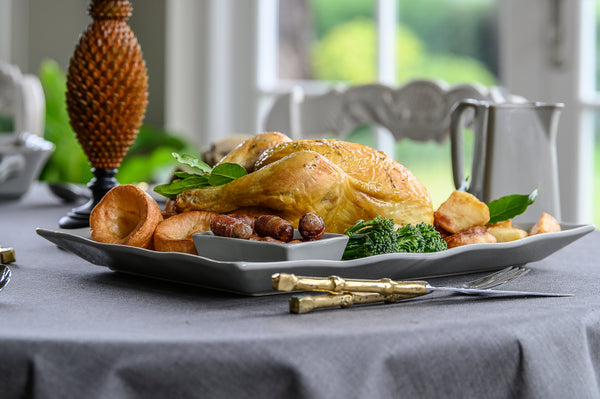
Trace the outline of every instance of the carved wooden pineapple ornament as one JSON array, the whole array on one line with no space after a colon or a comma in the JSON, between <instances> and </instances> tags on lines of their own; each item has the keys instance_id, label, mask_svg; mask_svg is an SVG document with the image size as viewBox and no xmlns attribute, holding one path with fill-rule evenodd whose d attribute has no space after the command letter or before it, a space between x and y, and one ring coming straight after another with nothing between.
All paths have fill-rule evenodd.
<instances>
[{"instance_id":1,"label":"carved wooden pineapple ornament","mask_svg":"<svg viewBox=\"0 0 600 399\"><path fill-rule=\"evenodd\" d=\"M131 16L132 6L128 0L92 0L87 10L93 21L82 34L76 47L68 68L66 102L71 125L93 169L94 177L88 185L92 191L93 199L85 206L79 207L58 222L62 227L80 227L89 225L89 213L108 190L117 184L114 176L123 158L134 141L144 118L148 95L147 72L141 49L135 36L126 21Z\"/></svg>"},{"instance_id":2,"label":"carved wooden pineapple ornament","mask_svg":"<svg viewBox=\"0 0 600 399\"><path fill-rule=\"evenodd\" d=\"M86 155L94 168L111 169L119 167L122 160L135 138L143 120L147 103L147 73L140 46L125 20L131 16L132 7L128 0L92 0L89 9L89 13L93 20L79 40L69 66L67 80L67 106L71 124Z\"/></svg>"}]
</instances>

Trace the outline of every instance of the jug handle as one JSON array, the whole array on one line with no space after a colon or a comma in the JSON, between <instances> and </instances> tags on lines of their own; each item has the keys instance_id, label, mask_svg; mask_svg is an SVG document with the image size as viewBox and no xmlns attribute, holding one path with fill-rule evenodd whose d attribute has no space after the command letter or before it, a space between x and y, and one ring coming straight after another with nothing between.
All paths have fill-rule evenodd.
<instances>
[{"instance_id":1,"label":"jug handle","mask_svg":"<svg viewBox=\"0 0 600 399\"><path fill-rule=\"evenodd\" d=\"M454 105L451 111L450 132L451 152L453 179L455 188L460 191L468 191L479 197L483 188L482 186L483 182L479 180L483 177L482 173L471 170L471 181L468 183L464 173L464 140L463 136L464 124L464 114L467 109L472 108L474 112L473 127L475 135L485 136L487 128L486 124L487 118L487 107L481 107L486 104L473 99L467 99L459 102ZM473 163L482 167L485 163L485 137L475 137L475 146L473 156Z\"/></svg>"},{"instance_id":2,"label":"jug handle","mask_svg":"<svg viewBox=\"0 0 600 399\"><path fill-rule=\"evenodd\" d=\"M21 154L7 154L0 157L0 184L16 176L25 169L25 157Z\"/></svg>"}]
</instances>

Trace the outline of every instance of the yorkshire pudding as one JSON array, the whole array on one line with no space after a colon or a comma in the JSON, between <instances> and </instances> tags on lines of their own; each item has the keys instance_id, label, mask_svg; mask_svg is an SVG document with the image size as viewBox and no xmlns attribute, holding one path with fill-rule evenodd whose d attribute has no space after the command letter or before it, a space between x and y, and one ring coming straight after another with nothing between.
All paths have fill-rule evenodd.
<instances>
[{"instance_id":1,"label":"yorkshire pudding","mask_svg":"<svg viewBox=\"0 0 600 399\"><path fill-rule=\"evenodd\" d=\"M157 225L163 220L161 209L153 198L143 190L133 185L120 185L111 189L94 208L90 215L91 238L99 242L134 246L144 248L151 248L152 238Z\"/></svg>"},{"instance_id":2,"label":"yorkshire pudding","mask_svg":"<svg viewBox=\"0 0 600 399\"><path fill-rule=\"evenodd\" d=\"M210 222L212 218L219 215L218 213L206 211L191 211L181 213L170 217L159 223L154 233L154 250L164 252L182 252L196 255L197 253L192 237L194 233L210 230Z\"/></svg>"}]
</instances>

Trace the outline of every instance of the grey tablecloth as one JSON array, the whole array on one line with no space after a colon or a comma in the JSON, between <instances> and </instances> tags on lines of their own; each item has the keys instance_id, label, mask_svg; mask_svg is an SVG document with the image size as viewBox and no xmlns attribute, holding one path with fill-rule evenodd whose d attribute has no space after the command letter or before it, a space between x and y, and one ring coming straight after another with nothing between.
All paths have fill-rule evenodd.
<instances>
[{"instance_id":1,"label":"grey tablecloth","mask_svg":"<svg viewBox=\"0 0 600 399\"><path fill-rule=\"evenodd\" d=\"M70 207L53 198L46 188L39 185L18 202L0 203L0 245L15 247L18 261L12 265L13 280L0 294L0 398L410 398L600 398L600 233L594 232L540 262L530 264L532 272L506 288L576 293L575 297L560 298L488 299L440 295L388 305L373 305L296 315L288 313L287 295L243 297L116 273L90 264L58 248L34 233L35 226L52 226ZM452 279L453 284L474 277L465 276Z\"/></svg>"}]
</instances>

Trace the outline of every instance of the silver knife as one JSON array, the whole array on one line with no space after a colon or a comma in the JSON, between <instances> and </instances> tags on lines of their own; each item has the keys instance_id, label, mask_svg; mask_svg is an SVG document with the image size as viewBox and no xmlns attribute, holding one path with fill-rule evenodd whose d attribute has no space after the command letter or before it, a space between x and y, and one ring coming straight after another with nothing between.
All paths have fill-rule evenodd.
<instances>
[{"instance_id":1,"label":"silver knife","mask_svg":"<svg viewBox=\"0 0 600 399\"><path fill-rule=\"evenodd\" d=\"M400 296L404 299L420 296L436 291L443 291L466 295L481 295L490 296L494 295L515 296L530 296L563 297L573 296L573 294L499 290L487 289L469 289L453 287L436 287L431 285L426 281L394 281L388 278L384 278L377 280L353 279L345 279L337 276L321 277L307 277L297 276L293 274L277 273L272 276L273 288L280 291L292 291L296 290L311 291L323 291L335 293L350 292L365 292Z\"/></svg>"}]
</instances>

